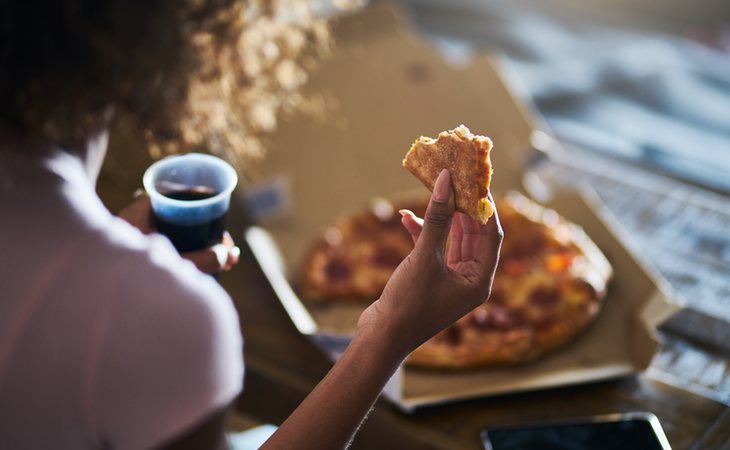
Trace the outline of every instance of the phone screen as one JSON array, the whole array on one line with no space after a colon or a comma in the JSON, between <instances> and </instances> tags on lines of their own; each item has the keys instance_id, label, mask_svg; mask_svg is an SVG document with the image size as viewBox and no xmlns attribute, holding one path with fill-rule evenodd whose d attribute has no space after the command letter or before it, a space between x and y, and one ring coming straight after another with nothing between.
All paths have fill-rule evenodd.
<instances>
[{"instance_id":1,"label":"phone screen","mask_svg":"<svg viewBox=\"0 0 730 450\"><path fill-rule=\"evenodd\" d=\"M482 434L486 450L616 450L633 448L647 450L671 450L655 416L649 415L640 417L614 417L610 419L601 418L555 423L507 427L484 430Z\"/></svg>"}]
</instances>

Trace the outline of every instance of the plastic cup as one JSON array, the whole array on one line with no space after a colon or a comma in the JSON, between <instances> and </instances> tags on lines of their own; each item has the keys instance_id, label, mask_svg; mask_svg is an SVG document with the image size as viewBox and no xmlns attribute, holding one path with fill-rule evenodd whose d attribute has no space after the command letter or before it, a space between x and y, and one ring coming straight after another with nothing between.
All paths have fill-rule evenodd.
<instances>
[{"instance_id":1,"label":"plastic cup","mask_svg":"<svg viewBox=\"0 0 730 450\"><path fill-rule=\"evenodd\" d=\"M151 165L145 172L143 178L143 185L150 197L157 230L168 237L179 252L186 252L208 247L221 242L225 228L225 217L229 207L231 195L238 181L237 175L233 167L223 160L207 154L191 153L183 155L169 156Z\"/></svg>"}]
</instances>

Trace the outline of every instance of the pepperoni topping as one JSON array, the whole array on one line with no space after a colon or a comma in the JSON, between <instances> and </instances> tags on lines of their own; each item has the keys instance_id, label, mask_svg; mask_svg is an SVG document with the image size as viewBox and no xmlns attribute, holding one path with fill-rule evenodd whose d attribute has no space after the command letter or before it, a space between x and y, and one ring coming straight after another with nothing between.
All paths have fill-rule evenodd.
<instances>
[{"instance_id":1,"label":"pepperoni topping","mask_svg":"<svg viewBox=\"0 0 730 450\"><path fill-rule=\"evenodd\" d=\"M557 288L553 287L541 287L534 288L529 297L531 303L537 306L546 307L554 306L559 302L560 298L560 292Z\"/></svg>"},{"instance_id":2,"label":"pepperoni topping","mask_svg":"<svg viewBox=\"0 0 730 450\"><path fill-rule=\"evenodd\" d=\"M327 263L325 268L325 272L328 278L334 280L343 280L348 278L351 276L352 270L345 262L339 259L330 259Z\"/></svg>"}]
</instances>

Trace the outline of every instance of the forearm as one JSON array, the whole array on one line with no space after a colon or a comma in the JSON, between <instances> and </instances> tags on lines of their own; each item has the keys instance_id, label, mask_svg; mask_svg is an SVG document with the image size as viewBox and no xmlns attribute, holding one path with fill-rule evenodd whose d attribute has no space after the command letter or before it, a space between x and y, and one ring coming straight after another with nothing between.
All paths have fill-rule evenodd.
<instances>
[{"instance_id":1,"label":"forearm","mask_svg":"<svg viewBox=\"0 0 730 450\"><path fill-rule=\"evenodd\" d=\"M371 329L357 333L353 340L331 370L262 448L267 449L344 449L374 403L385 384L408 352L383 330Z\"/></svg>"}]
</instances>

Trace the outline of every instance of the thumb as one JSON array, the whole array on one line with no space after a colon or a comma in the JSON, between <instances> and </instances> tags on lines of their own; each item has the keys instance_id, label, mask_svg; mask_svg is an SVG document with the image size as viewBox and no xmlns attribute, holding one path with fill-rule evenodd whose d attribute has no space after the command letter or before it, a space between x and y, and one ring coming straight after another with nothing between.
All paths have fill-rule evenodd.
<instances>
[{"instance_id":1,"label":"thumb","mask_svg":"<svg viewBox=\"0 0 730 450\"><path fill-rule=\"evenodd\" d=\"M423 227L417 245L427 251L436 251L443 261L444 248L449 234L451 223L455 209L450 173L447 169L443 169L440 173L435 183L432 196L426 211Z\"/></svg>"}]
</instances>

